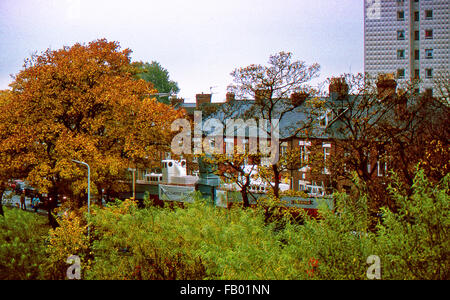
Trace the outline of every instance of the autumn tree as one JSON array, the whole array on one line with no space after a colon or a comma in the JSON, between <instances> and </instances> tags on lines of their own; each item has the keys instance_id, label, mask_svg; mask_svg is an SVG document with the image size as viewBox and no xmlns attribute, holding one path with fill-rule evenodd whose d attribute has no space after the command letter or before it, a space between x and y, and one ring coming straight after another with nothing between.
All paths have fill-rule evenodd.
<instances>
[{"instance_id":1,"label":"autumn tree","mask_svg":"<svg viewBox=\"0 0 450 300\"><path fill-rule=\"evenodd\" d=\"M6 189L6 183L8 179L8 176L6 171L5 173L6 167L5 165L0 165L0 215L4 217L3 204L3 196ZM0 91L0 106L4 105L7 101L8 91ZM5 124L4 123L2 127L2 122L0 122L0 138L4 135L5 131L3 127ZM0 152L0 157L2 157L6 154ZM0 158L0 162L4 163L4 159Z\"/></svg>"},{"instance_id":2,"label":"autumn tree","mask_svg":"<svg viewBox=\"0 0 450 300\"><path fill-rule=\"evenodd\" d=\"M256 173L258 169L257 165L253 164L249 165L248 162L252 160L258 160L260 155L247 153L238 151L238 146L234 146L233 153L217 153L209 155L202 155L200 156L205 163L217 165L215 174L219 175L230 188L232 190L237 187L242 197L242 204L244 208L250 207L250 198L256 200L255 196L250 191L252 180L257 178Z\"/></svg>"},{"instance_id":3,"label":"autumn tree","mask_svg":"<svg viewBox=\"0 0 450 300\"><path fill-rule=\"evenodd\" d=\"M170 79L168 70L161 66L160 62L153 61L150 63L138 62L134 62L133 65L136 68L135 73L136 73L135 77L146 81L152 83L154 88L156 89L158 94L169 94L167 95L156 95L157 100L166 104L170 104L169 97L170 95L177 94L179 91L178 83Z\"/></svg>"},{"instance_id":4,"label":"autumn tree","mask_svg":"<svg viewBox=\"0 0 450 300\"><path fill-rule=\"evenodd\" d=\"M435 97L439 100L444 104L448 106L450 106L450 70L445 70L447 71L442 71L437 74L434 78L433 82L435 94Z\"/></svg>"},{"instance_id":5,"label":"autumn tree","mask_svg":"<svg viewBox=\"0 0 450 300\"><path fill-rule=\"evenodd\" d=\"M77 44L57 50L47 50L40 55L34 55L25 61L24 69L15 76L10 96L12 100L0 105L0 125L3 130L0 141L0 153L7 153L1 157L3 167L7 162L10 168L22 171L30 183L42 192L47 192L52 199L49 206L49 219L54 226L51 214L60 194L67 193L82 199L87 187L86 178L86 170L72 161L74 159L86 162L91 166L91 191L95 194L101 189L120 189L119 179L123 181L127 167L150 167L160 151L168 151L171 138L170 123L182 114L150 97L155 91L151 84L143 80L136 80L133 76L129 49L121 50L119 44L102 39L85 44Z\"/></svg>"},{"instance_id":6,"label":"autumn tree","mask_svg":"<svg viewBox=\"0 0 450 300\"><path fill-rule=\"evenodd\" d=\"M8 180L14 178L20 178L25 174L18 169L13 167L11 163L11 152L4 148L3 151L0 151L0 215L4 214L2 205L2 201L4 193L8 188ZM8 133L9 123L5 119L6 116L4 114L0 114L0 140L4 140L8 137ZM11 91L5 90L0 92L0 107L8 107L13 102L13 98L11 96Z\"/></svg>"},{"instance_id":7,"label":"autumn tree","mask_svg":"<svg viewBox=\"0 0 450 300\"><path fill-rule=\"evenodd\" d=\"M326 105L330 118L326 131L329 136L336 141L336 150L333 156L329 161L329 167L335 182L342 180L349 180L356 174L363 185L371 200L369 204L372 216L376 215L382 206L391 206L395 205L388 196L387 187L387 180L390 171L395 171L400 180L406 188L410 188L413 184L417 166L421 163L430 178L437 182L449 172L449 131L447 121L450 116L449 106L439 97L433 97L425 93L420 95L416 94L416 89L418 82L411 82L401 89L393 76L388 75L380 76L376 79L364 74L348 75L330 81L330 100Z\"/></svg>"},{"instance_id":8,"label":"autumn tree","mask_svg":"<svg viewBox=\"0 0 450 300\"><path fill-rule=\"evenodd\" d=\"M268 171L263 173L271 175L264 178L273 190L275 197L280 198L280 181L282 172L286 170L285 166L279 160L279 152L281 144L294 138L307 135L308 129L312 128L317 121L320 102L316 96L317 91L307 84L312 80L317 77L320 69L319 64L308 65L304 62L299 60L292 61L292 54L288 52L281 52L270 57L267 65L252 64L246 67L238 68L232 72L233 82L228 88L229 92L234 94L239 99L255 99L253 106L242 112L242 116L267 120L268 125L264 132L266 137L277 141L272 147ZM303 114L304 118L294 120L290 118L294 113ZM283 133L277 137L276 127L283 128Z\"/></svg>"}]
</instances>

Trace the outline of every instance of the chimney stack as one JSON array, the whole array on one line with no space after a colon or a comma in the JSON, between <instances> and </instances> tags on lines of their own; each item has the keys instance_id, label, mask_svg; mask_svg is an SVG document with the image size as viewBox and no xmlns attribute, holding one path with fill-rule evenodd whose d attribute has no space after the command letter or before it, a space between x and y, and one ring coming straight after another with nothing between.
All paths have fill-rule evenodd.
<instances>
[{"instance_id":1,"label":"chimney stack","mask_svg":"<svg viewBox=\"0 0 450 300\"><path fill-rule=\"evenodd\" d=\"M171 105L175 107L181 106L184 102L184 99L182 98L181 98L174 97L170 98Z\"/></svg>"},{"instance_id":2,"label":"chimney stack","mask_svg":"<svg viewBox=\"0 0 450 300\"><path fill-rule=\"evenodd\" d=\"M298 107L302 105L306 100L309 96L309 94L305 92L294 92L296 93L292 93L290 97L292 105L296 107Z\"/></svg>"},{"instance_id":3,"label":"chimney stack","mask_svg":"<svg viewBox=\"0 0 450 300\"><path fill-rule=\"evenodd\" d=\"M396 92L397 84L396 80L394 78L394 74L390 73L391 74L380 74L378 77L377 84L376 82L377 86L378 99L380 100L387 99L385 98L396 96Z\"/></svg>"},{"instance_id":4,"label":"chimney stack","mask_svg":"<svg viewBox=\"0 0 450 300\"><path fill-rule=\"evenodd\" d=\"M203 94L196 94L196 104L197 108L201 106L202 104L207 103L211 103L212 94L205 94L201 93Z\"/></svg>"},{"instance_id":5,"label":"chimney stack","mask_svg":"<svg viewBox=\"0 0 450 300\"><path fill-rule=\"evenodd\" d=\"M229 91L226 95L226 101L227 103L231 102L235 100L235 94L230 92Z\"/></svg>"},{"instance_id":6,"label":"chimney stack","mask_svg":"<svg viewBox=\"0 0 450 300\"><path fill-rule=\"evenodd\" d=\"M255 102L258 103L262 103L266 100L271 99L271 94L270 90L266 89L257 89L255 92Z\"/></svg>"},{"instance_id":7,"label":"chimney stack","mask_svg":"<svg viewBox=\"0 0 450 300\"><path fill-rule=\"evenodd\" d=\"M330 96L333 101L337 100L341 100L345 99L348 95L349 90L349 86L348 85L343 77L340 77L336 78L334 77L330 79L329 92Z\"/></svg>"}]
</instances>

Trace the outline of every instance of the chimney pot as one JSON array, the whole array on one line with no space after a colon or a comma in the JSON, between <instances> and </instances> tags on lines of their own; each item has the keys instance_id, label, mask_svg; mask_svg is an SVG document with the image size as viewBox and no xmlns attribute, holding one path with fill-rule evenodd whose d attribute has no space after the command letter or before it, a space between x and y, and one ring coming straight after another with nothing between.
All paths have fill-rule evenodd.
<instances>
[{"instance_id":1,"label":"chimney pot","mask_svg":"<svg viewBox=\"0 0 450 300\"><path fill-rule=\"evenodd\" d=\"M205 103L211 103L211 100L212 94L205 94L201 93L203 94L197 94L196 97L196 106L198 107Z\"/></svg>"},{"instance_id":2,"label":"chimney pot","mask_svg":"<svg viewBox=\"0 0 450 300\"><path fill-rule=\"evenodd\" d=\"M269 89L264 89L260 88L262 89L257 89L255 92L255 102L258 103L262 103L266 100L271 99L271 93Z\"/></svg>"},{"instance_id":3,"label":"chimney pot","mask_svg":"<svg viewBox=\"0 0 450 300\"><path fill-rule=\"evenodd\" d=\"M331 78L329 88L330 97L334 100L341 100L345 99L348 95L349 90L349 86L348 85L343 77L340 77L336 78Z\"/></svg>"},{"instance_id":4,"label":"chimney pot","mask_svg":"<svg viewBox=\"0 0 450 300\"><path fill-rule=\"evenodd\" d=\"M292 93L290 99L291 97L291 102L293 106L297 107L302 105L306 100L309 96L309 94L305 92L294 92L296 93Z\"/></svg>"},{"instance_id":5,"label":"chimney pot","mask_svg":"<svg viewBox=\"0 0 450 300\"><path fill-rule=\"evenodd\" d=\"M382 100L388 97L396 96L397 92L396 93L397 83L395 79L394 74L381 74L378 76L377 85L377 89L378 97L381 101Z\"/></svg>"},{"instance_id":6,"label":"chimney pot","mask_svg":"<svg viewBox=\"0 0 450 300\"><path fill-rule=\"evenodd\" d=\"M235 94L230 92L229 91L226 95L226 100L227 104L229 102L231 102L235 100Z\"/></svg>"}]
</instances>

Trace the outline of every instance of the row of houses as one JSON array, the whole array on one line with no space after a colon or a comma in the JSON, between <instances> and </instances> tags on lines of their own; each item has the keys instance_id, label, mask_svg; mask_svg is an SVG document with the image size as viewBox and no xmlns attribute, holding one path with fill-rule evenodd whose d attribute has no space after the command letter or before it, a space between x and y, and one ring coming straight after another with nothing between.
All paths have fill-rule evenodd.
<instances>
[{"instance_id":1,"label":"row of houses","mask_svg":"<svg viewBox=\"0 0 450 300\"><path fill-rule=\"evenodd\" d=\"M298 160L293 162L282 171L281 182L289 185L290 189L296 191L305 191L313 195L319 195L330 194L335 188L347 190L351 188L350 182L343 177L336 176L336 169L340 175L346 171L347 166L343 164L339 166L330 163L335 157L357 155L353 153L342 153L346 151L345 143L352 142L339 130L343 123L341 119L348 109L347 105L361 95L349 94L349 88L344 78L332 78L329 87L329 95L325 97L315 97L315 101L322 105L319 109L305 108L304 102L311 96L297 93L291 95L290 99L284 99L283 105L289 105L289 109L280 109L278 124L278 133L279 142L275 145L271 145L273 151L278 151L278 158L295 149ZM185 109L193 124L200 121L196 120L200 114L202 128L201 137L204 146L206 139L212 150L222 153L232 153L233 145L239 145L247 151L252 150L252 143L256 143L256 148L260 149L262 139L266 139L266 143L270 145L273 135L268 126L267 135L261 138L261 123L258 117L265 117L254 109L265 100L264 92L255 94L255 99L236 99L234 94L228 93L225 102L215 103L211 101L211 94L196 94L196 103L185 103L183 99L175 98L171 100L173 106ZM368 176L384 177L388 170L388 161L380 153L369 149L366 154L367 158L365 163ZM399 97L401 91L397 91L395 81L392 76L379 76L377 83L377 96L379 101L387 97ZM198 175L198 164L196 158L187 160L187 175ZM246 164L262 164L271 165L265 158L254 161L245 161ZM228 120L233 120L233 129L225 128Z\"/></svg>"},{"instance_id":2,"label":"row of houses","mask_svg":"<svg viewBox=\"0 0 450 300\"><path fill-rule=\"evenodd\" d=\"M397 158L389 156L386 149L386 140L377 140L372 137L354 133L347 123L352 120L354 127L360 126L354 118L369 119L366 124L369 128L372 122L378 122L382 117L389 121L396 120L401 123L402 112L414 101L413 94L398 89L393 75L381 75L372 90L364 90L359 93L352 92L345 78L333 78L330 82L328 95L318 97L300 93L293 93L289 99L279 99L279 105L285 105L272 117L277 120L278 131L276 135L273 127L268 126L261 132L261 118L270 125L270 120L259 110L267 100L264 92L257 92L254 99L238 99L229 92L225 102L217 103L211 101L211 94L198 94L196 103L184 103L183 99L172 99L172 105L185 110L193 129L200 125L200 136L193 135L191 149L201 140L202 150L209 148L214 153L222 153L232 155L234 146L239 145L245 153L254 149L261 150L263 140L265 145L281 159L290 153L295 153L289 163L285 163L279 178L283 190L304 191L311 197L325 197L337 190L350 192L352 185L350 172L356 171L360 177L375 179L382 183ZM161 154L161 170L137 170L136 177L138 183L153 185L153 194L161 196L157 185L176 185L208 192L210 187L221 189L220 185L227 182L215 174L214 170L222 170L220 165L210 168L203 166L195 155L187 155L175 156L171 153ZM265 157L250 156L243 161L243 165L271 165L270 154ZM269 190L268 185L255 179L248 191L255 194L263 194ZM379 104L389 103L389 105L371 105L373 101ZM278 138L276 143L271 140L275 134ZM169 168L178 171L170 175ZM176 176L177 180L168 180L170 176ZM169 164L178 165L175 169ZM380 106L384 110L377 111ZM319 104L312 107L311 103ZM358 149L357 144L362 144ZM225 125L231 125L231 129Z\"/></svg>"}]
</instances>

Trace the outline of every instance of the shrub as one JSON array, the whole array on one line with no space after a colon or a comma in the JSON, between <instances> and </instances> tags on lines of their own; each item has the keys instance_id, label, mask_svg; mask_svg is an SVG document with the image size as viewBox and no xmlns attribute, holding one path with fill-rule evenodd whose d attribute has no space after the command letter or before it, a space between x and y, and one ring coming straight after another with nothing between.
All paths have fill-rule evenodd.
<instances>
[{"instance_id":1,"label":"shrub","mask_svg":"<svg viewBox=\"0 0 450 300\"><path fill-rule=\"evenodd\" d=\"M367 279L367 258L372 255L377 255L381 261L381 279L448 279L450 262L449 225L449 174L445 177L439 185L433 185L425 176L423 171L418 171L413 186L409 189L402 189L395 179L389 190L396 202L396 212L383 208L381 212L382 218L375 232L369 230L370 219L367 202L371 200L362 195L356 199L344 194L335 194L337 210L334 212L326 208L321 210L319 219L308 218L302 226L288 225L283 233L286 244L285 250L288 257L298 258L290 273L292 278L304 279L307 273L309 278L324 279ZM304 259L309 256L309 261Z\"/></svg>"},{"instance_id":2,"label":"shrub","mask_svg":"<svg viewBox=\"0 0 450 300\"><path fill-rule=\"evenodd\" d=\"M92 221L95 228L93 250L95 257L92 268L88 275L88 279L202 279L204 275L204 268L200 260L186 256L182 246L173 234L162 229L166 222L170 222L167 217L175 212L168 209L159 209L151 207L146 209L138 209L135 202L128 200L123 202L119 201L105 209L95 211Z\"/></svg>"},{"instance_id":3,"label":"shrub","mask_svg":"<svg viewBox=\"0 0 450 300\"><path fill-rule=\"evenodd\" d=\"M383 208L383 221L378 228L378 235L374 250L379 253L384 266L383 279L450 279L450 244L449 227L450 223L449 212L449 186L450 174L446 175L439 184L435 185L426 178L423 171L419 170L415 178L411 193L402 189L396 180L389 188L394 196L399 207L396 213Z\"/></svg>"},{"instance_id":4,"label":"shrub","mask_svg":"<svg viewBox=\"0 0 450 300\"><path fill-rule=\"evenodd\" d=\"M289 224L282 233L286 244L284 251L286 256L295 259L295 263L289 273L289 279L365 279L367 270L366 259L371 253L371 244L374 239L373 234L368 230L366 197L357 202L351 201L350 197L344 194L336 194L336 211L332 211L325 204L320 210L318 219L307 217L302 226Z\"/></svg>"},{"instance_id":5,"label":"shrub","mask_svg":"<svg viewBox=\"0 0 450 300\"><path fill-rule=\"evenodd\" d=\"M79 255L81 263L83 279L221 279L231 280L354 279L367 279L367 258L372 255L380 257L382 279L449 279L449 175L436 185L429 182L422 171L418 171L412 187L408 189L402 188L394 180L389 188L392 197L395 201L395 212L384 207L376 231L372 230L368 203L370 199L363 195L357 197L336 193L333 211L324 204L317 219L301 213L301 223L290 211L280 210L277 202L265 202L265 207L246 209L235 207L229 209L217 208L198 194L192 195L194 201L181 206L173 205L162 209L145 202L146 208L140 210L134 200L117 201L104 208L93 207L89 223L91 230L89 240L86 235L87 216L82 211L72 211L59 219L60 227L50 231L47 248L44 243L44 237L49 229L45 224L45 218L15 209L7 210L4 218L0 217L0 263L1 279L64 279L68 265L66 261L70 255ZM270 209L270 218L266 217Z\"/></svg>"},{"instance_id":6,"label":"shrub","mask_svg":"<svg viewBox=\"0 0 450 300\"><path fill-rule=\"evenodd\" d=\"M75 255L80 258L83 271L89 268L90 249L89 240L87 234L87 226L80 211L72 210L57 217L58 227L49 231L49 243L46 249L47 258L45 271L47 279L66 279L67 270L69 266L66 261L70 256Z\"/></svg>"},{"instance_id":7,"label":"shrub","mask_svg":"<svg viewBox=\"0 0 450 300\"><path fill-rule=\"evenodd\" d=\"M273 231L273 226L264 225L264 216L259 211L236 208L229 210L215 208L197 196L195 201L184 208L163 209L152 207L141 210L132 205L127 212L123 211L127 201L97 212L93 220L96 231L96 240L93 247L95 257L92 268L88 275L90 279L241 279L283 279L284 271L279 253L280 243Z\"/></svg>"},{"instance_id":8,"label":"shrub","mask_svg":"<svg viewBox=\"0 0 450 300\"><path fill-rule=\"evenodd\" d=\"M48 232L49 228L46 224L46 218L42 216L21 210L15 209L5 208L4 213L4 217L0 216L0 280L43 279L43 266L45 259L45 239Z\"/></svg>"}]
</instances>

